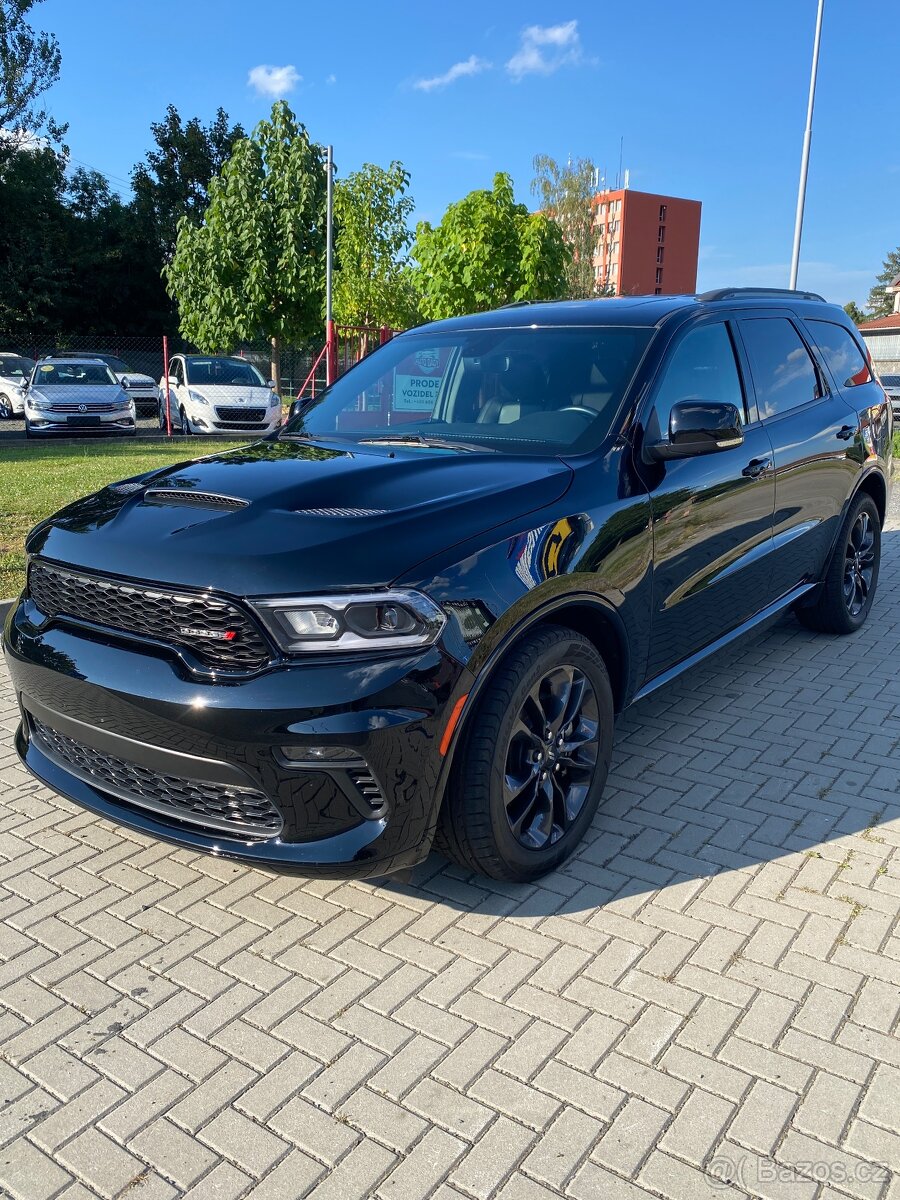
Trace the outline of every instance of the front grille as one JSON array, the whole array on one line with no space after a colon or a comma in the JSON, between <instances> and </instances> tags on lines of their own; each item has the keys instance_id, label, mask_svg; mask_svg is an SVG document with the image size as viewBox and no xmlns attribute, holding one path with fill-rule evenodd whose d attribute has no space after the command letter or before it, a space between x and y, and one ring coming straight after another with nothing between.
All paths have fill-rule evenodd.
<instances>
[{"instance_id":1,"label":"front grille","mask_svg":"<svg viewBox=\"0 0 900 1200\"><path fill-rule=\"evenodd\" d=\"M82 779L134 805L196 825L246 836L271 837L280 832L283 823L279 812L265 794L254 789L188 779L159 772L91 748L56 730L29 714L32 735L39 747Z\"/></svg>"},{"instance_id":2,"label":"front grille","mask_svg":"<svg viewBox=\"0 0 900 1200\"><path fill-rule=\"evenodd\" d=\"M265 421L268 409L237 406L216 406L217 417L220 421L251 422L261 423Z\"/></svg>"},{"instance_id":3,"label":"front grille","mask_svg":"<svg viewBox=\"0 0 900 1200\"><path fill-rule=\"evenodd\" d=\"M220 670L251 670L260 668L270 660L268 646L252 619L234 604L206 595L200 596L135 582L127 584L105 577L79 573L36 559L31 565L28 576L29 594L39 609L49 617L68 617L134 635L146 635L170 644L188 649L205 665Z\"/></svg>"},{"instance_id":4,"label":"front grille","mask_svg":"<svg viewBox=\"0 0 900 1200\"><path fill-rule=\"evenodd\" d=\"M88 403L83 410L79 403L73 402L60 402L52 404L51 412L58 413L70 413L88 415L111 412L121 409L125 410L126 406L115 403Z\"/></svg>"},{"instance_id":5,"label":"front grille","mask_svg":"<svg viewBox=\"0 0 900 1200\"><path fill-rule=\"evenodd\" d=\"M145 492L143 499L145 503L183 507L188 506L217 509L228 511L237 510L247 507L250 503L246 499L205 492L197 492L182 488L171 487L150 489Z\"/></svg>"}]
</instances>

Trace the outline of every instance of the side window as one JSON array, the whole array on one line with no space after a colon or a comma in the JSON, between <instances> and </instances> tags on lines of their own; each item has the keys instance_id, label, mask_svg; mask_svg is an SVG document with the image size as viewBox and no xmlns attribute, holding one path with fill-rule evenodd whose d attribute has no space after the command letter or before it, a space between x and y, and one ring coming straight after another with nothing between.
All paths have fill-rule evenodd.
<instances>
[{"instance_id":1,"label":"side window","mask_svg":"<svg viewBox=\"0 0 900 1200\"><path fill-rule=\"evenodd\" d=\"M865 356L851 333L845 328L832 322L810 319L806 323L822 353L836 383L844 389L872 382L872 376Z\"/></svg>"},{"instance_id":2,"label":"side window","mask_svg":"<svg viewBox=\"0 0 900 1200\"><path fill-rule=\"evenodd\" d=\"M182 360L177 358L170 363L170 370L178 385L182 385L184 382L184 374Z\"/></svg>"},{"instance_id":3,"label":"side window","mask_svg":"<svg viewBox=\"0 0 900 1200\"><path fill-rule=\"evenodd\" d=\"M809 352L791 321L785 318L769 317L741 320L741 330L747 350L756 391L760 417L764 420L804 405L820 397L821 391L818 374Z\"/></svg>"},{"instance_id":4,"label":"side window","mask_svg":"<svg viewBox=\"0 0 900 1200\"><path fill-rule=\"evenodd\" d=\"M688 332L679 342L663 367L663 375L657 390L654 411L659 424L659 436L664 437L668 435L670 412L675 403L692 400L734 404L746 421L746 413L742 389L730 335L727 326L721 322L701 326Z\"/></svg>"}]
</instances>

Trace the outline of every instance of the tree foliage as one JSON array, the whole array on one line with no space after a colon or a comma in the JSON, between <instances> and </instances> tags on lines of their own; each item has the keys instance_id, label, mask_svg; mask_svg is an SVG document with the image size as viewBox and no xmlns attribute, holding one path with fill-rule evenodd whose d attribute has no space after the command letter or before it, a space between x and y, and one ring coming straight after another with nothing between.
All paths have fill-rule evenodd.
<instances>
[{"instance_id":1,"label":"tree foliage","mask_svg":"<svg viewBox=\"0 0 900 1200\"><path fill-rule=\"evenodd\" d=\"M877 275L875 284L870 291L867 304L871 319L891 314L893 310L894 298L892 294L885 291L885 287L891 284L894 279L900 276L900 245L894 250L889 252L884 262L882 271Z\"/></svg>"},{"instance_id":2,"label":"tree foliage","mask_svg":"<svg viewBox=\"0 0 900 1200\"><path fill-rule=\"evenodd\" d=\"M61 52L55 35L35 32L26 20L29 10L43 0L0 0L0 129L5 134L0 146L0 154L7 156L24 144L34 142L41 134L60 142L67 128L57 124L39 99L58 80L61 62Z\"/></svg>"},{"instance_id":3,"label":"tree foliage","mask_svg":"<svg viewBox=\"0 0 900 1200\"><path fill-rule=\"evenodd\" d=\"M498 172L494 178L492 190L476 190L448 207L439 225L419 222L412 253L418 265L413 274L425 318L436 319L489 309L516 301L552 299L565 295L567 267L571 256L558 225L542 213L531 214L526 206L515 202L510 175Z\"/></svg>"},{"instance_id":4,"label":"tree foliage","mask_svg":"<svg viewBox=\"0 0 900 1200\"><path fill-rule=\"evenodd\" d=\"M845 312L855 324L859 325L867 319L863 312L852 299L844 307Z\"/></svg>"},{"instance_id":5,"label":"tree foliage","mask_svg":"<svg viewBox=\"0 0 900 1200\"><path fill-rule=\"evenodd\" d=\"M593 203L595 188L596 167L591 160L580 158L561 167L553 158L547 155L536 155L533 160L534 177L531 186L532 194L539 198L541 210L558 224L571 255L566 272L566 296L571 299L589 298L598 294L599 290L595 280L593 259L596 239Z\"/></svg>"},{"instance_id":6,"label":"tree foliage","mask_svg":"<svg viewBox=\"0 0 900 1200\"><path fill-rule=\"evenodd\" d=\"M163 259L170 256L175 248L178 222L183 215L194 224L199 224L209 202L210 181L220 174L237 141L247 135L240 124L230 125L228 114L220 107L212 121L204 126L197 116L183 121L176 107L170 104L162 121L150 124L155 145L133 169L131 177L136 215Z\"/></svg>"},{"instance_id":7,"label":"tree foliage","mask_svg":"<svg viewBox=\"0 0 900 1200\"><path fill-rule=\"evenodd\" d=\"M384 326L404 328L416 323L417 302L409 270L409 249L413 238L408 222L414 208L414 200L407 194L409 174L398 160L386 169L367 163L359 170L336 182L334 199L336 268L334 282L334 316L339 323L356 326Z\"/></svg>"},{"instance_id":8,"label":"tree foliage","mask_svg":"<svg viewBox=\"0 0 900 1200\"><path fill-rule=\"evenodd\" d=\"M179 303L181 334L205 351L228 350L239 341L262 337L300 342L309 337L321 321L324 275L326 179L323 148L311 142L304 126L298 122L286 102L277 101L268 120L260 122L251 137L238 140L219 177L210 182L208 206L200 226L181 216L174 257L164 270L170 293Z\"/></svg>"}]
</instances>

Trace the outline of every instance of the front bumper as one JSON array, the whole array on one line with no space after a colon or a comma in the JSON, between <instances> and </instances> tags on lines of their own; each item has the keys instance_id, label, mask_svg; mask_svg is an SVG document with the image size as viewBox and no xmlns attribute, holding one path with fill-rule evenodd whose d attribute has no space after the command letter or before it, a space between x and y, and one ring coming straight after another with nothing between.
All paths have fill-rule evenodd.
<instances>
[{"instance_id":1,"label":"front bumper","mask_svg":"<svg viewBox=\"0 0 900 1200\"><path fill-rule=\"evenodd\" d=\"M27 412L31 433L35 435L62 433L70 434L91 434L135 431L134 415L125 411L110 413L61 414L46 410Z\"/></svg>"},{"instance_id":2,"label":"front bumper","mask_svg":"<svg viewBox=\"0 0 900 1200\"><path fill-rule=\"evenodd\" d=\"M96 813L148 835L191 849L279 872L336 877L378 876L416 864L430 849L444 778L439 742L457 696L468 689L465 669L436 645L414 655L335 661L283 662L263 672L225 683L199 679L162 647L142 647L98 630L55 621L38 627L33 604L25 600L8 616L3 645L22 715L15 745L25 765L48 786ZM274 831L232 825L235 801L252 792L278 813ZM337 763L292 765L284 752L303 753L314 747L351 749L366 766L361 784L358 769ZM218 817L211 820L208 807L172 807L171 790L180 796L213 795ZM166 804L160 804L160 778L166 781Z\"/></svg>"}]
</instances>

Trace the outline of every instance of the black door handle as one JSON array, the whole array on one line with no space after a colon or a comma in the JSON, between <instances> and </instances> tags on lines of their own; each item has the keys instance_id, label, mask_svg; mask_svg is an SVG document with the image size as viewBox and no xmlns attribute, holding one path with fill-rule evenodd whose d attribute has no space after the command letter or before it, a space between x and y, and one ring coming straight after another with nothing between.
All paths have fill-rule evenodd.
<instances>
[{"instance_id":1,"label":"black door handle","mask_svg":"<svg viewBox=\"0 0 900 1200\"><path fill-rule=\"evenodd\" d=\"M757 458L750 461L747 466L742 470L742 476L753 479L759 478L765 471L771 468L772 464L772 460L768 458Z\"/></svg>"},{"instance_id":2,"label":"black door handle","mask_svg":"<svg viewBox=\"0 0 900 1200\"><path fill-rule=\"evenodd\" d=\"M856 427L848 425L844 425L836 434L837 438L843 440L848 440L856 433Z\"/></svg>"}]
</instances>

